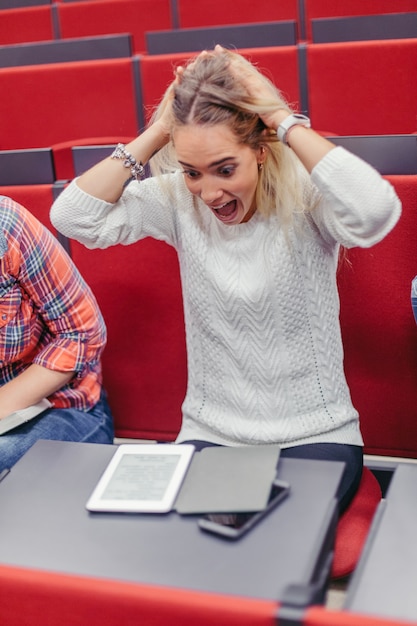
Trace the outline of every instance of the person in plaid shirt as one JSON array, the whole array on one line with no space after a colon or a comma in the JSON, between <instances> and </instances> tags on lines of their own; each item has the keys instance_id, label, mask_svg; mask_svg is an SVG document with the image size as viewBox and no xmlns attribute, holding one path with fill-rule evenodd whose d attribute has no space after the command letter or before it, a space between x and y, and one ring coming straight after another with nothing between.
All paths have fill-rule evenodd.
<instances>
[{"instance_id":1,"label":"person in plaid shirt","mask_svg":"<svg viewBox=\"0 0 417 626\"><path fill-rule=\"evenodd\" d=\"M57 239L25 208L6 196L0 196L0 420L13 412L30 406L46 398L52 403L51 407L29 422L0 436L0 471L9 468L39 439L109 443L113 442L113 421L102 385L101 357L107 338L105 323L94 295Z\"/></svg>"}]
</instances>

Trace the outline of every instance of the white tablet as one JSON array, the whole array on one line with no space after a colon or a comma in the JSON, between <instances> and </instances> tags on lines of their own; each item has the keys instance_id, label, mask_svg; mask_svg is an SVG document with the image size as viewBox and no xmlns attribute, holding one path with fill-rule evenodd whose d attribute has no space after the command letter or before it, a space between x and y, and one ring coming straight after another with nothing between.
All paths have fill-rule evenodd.
<instances>
[{"instance_id":1,"label":"white tablet","mask_svg":"<svg viewBox=\"0 0 417 626\"><path fill-rule=\"evenodd\" d=\"M172 510L174 503L191 461L195 449L193 445L181 444L123 444L119 446L85 506L89 511L118 512L164 513Z\"/></svg>"}]
</instances>

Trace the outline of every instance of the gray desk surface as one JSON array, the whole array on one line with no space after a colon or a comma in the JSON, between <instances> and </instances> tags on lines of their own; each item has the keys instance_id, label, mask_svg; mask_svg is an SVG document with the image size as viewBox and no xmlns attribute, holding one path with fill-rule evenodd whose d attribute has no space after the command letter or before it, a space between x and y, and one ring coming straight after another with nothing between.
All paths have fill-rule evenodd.
<instances>
[{"instance_id":1,"label":"gray desk surface","mask_svg":"<svg viewBox=\"0 0 417 626\"><path fill-rule=\"evenodd\" d=\"M291 484L291 494L282 504L239 542L229 542L204 533L197 528L196 518L172 513L166 515L134 514L90 514L85 508L86 502L116 448L109 445L40 441L16 464L10 473L0 484L0 563L61 572L262 598L280 600L289 583L308 584L313 577L334 506L334 494L340 481L344 464L333 462L280 459L278 476Z\"/></svg>"},{"instance_id":2,"label":"gray desk surface","mask_svg":"<svg viewBox=\"0 0 417 626\"><path fill-rule=\"evenodd\" d=\"M413 621L417 620L417 467L417 463L397 466L388 490L386 500L381 503L361 560L349 586L344 607L351 611Z\"/></svg>"}]
</instances>

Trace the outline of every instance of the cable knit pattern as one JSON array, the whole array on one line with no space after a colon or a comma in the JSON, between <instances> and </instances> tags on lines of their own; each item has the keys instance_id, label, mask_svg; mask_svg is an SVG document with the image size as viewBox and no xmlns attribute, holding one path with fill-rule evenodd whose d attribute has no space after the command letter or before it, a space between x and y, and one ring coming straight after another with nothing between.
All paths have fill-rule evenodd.
<instances>
[{"instance_id":1,"label":"cable knit pattern","mask_svg":"<svg viewBox=\"0 0 417 626\"><path fill-rule=\"evenodd\" d=\"M249 222L235 226L227 226L218 221L202 202L189 195L180 173L170 175L172 197L168 198L156 179L130 184L117 204L111 205L88 196L73 182L55 202L50 215L54 225L66 235L82 241L89 247L104 247L118 243L128 244L150 235L174 246L178 251L183 289L189 376L187 393L183 406L183 423L178 440L201 439L230 445L278 442L283 447L323 441L362 445L358 415L351 402L343 368L343 351L339 323L339 302L335 277L339 245L367 247L382 239L394 226L400 215L400 203L392 187L367 164L340 148L335 148L317 165L311 176L319 202L310 215L300 216L286 239L277 217L265 218L258 211Z\"/></svg>"}]
</instances>

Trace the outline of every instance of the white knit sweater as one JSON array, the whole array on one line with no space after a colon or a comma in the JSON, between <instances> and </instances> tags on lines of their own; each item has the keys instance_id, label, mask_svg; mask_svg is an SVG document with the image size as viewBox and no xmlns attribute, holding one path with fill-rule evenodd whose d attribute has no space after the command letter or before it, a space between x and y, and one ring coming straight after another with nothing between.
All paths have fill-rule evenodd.
<instances>
[{"instance_id":1,"label":"white knit sweater","mask_svg":"<svg viewBox=\"0 0 417 626\"><path fill-rule=\"evenodd\" d=\"M357 411L352 405L343 367L343 351L339 323L339 301L335 279L339 245L368 247L380 241L394 226L400 215L401 205L391 185L368 165L341 148L334 148L314 169L310 179L322 196L320 202L300 228L290 230L290 243L286 240L277 217L265 218L258 212L249 222L234 226L223 225L201 201L193 198L186 188L181 173L171 175L172 199L168 199L156 178L129 184L119 202L113 205L94 198L81 191L74 180L52 206L51 219L57 230L91 248L102 248L118 243L129 244L147 236L163 240L175 247L179 256L185 312L188 364L188 388L183 407L183 421L178 440L199 439L229 445L277 443L284 447L317 441L362 445Z\"/></svg>"}]
</instances>

